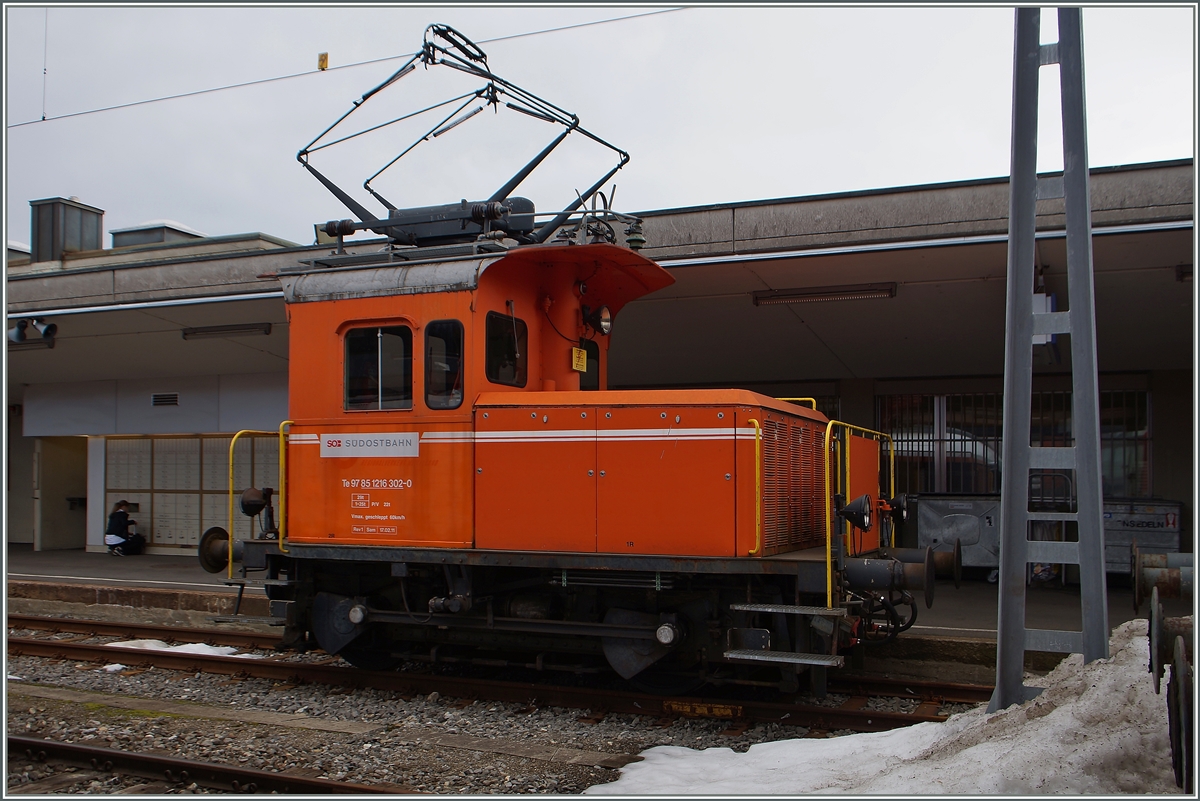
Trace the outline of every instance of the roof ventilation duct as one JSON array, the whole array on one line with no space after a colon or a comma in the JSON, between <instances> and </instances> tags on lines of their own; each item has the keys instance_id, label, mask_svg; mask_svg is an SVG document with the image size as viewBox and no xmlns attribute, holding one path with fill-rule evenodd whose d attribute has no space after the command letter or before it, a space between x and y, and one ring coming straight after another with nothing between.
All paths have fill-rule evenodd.
<instances>
[{"instance_id":1,"label":"roof ventilation duct","mask_svg":"<svg viewBox=\"0 0 1200 801\"><path fill-rule=\"evenodd\" d=\"M64 254L101 249L102 226L104 210L80 203L76 197L68 199L58 197L31 201L31 262L57 261L63 258Z\"/></svg>"},{"instance_id":2,"label":"roof ventilation duct","mask_svg":"<svg viewBox=\"0 0 1200 801\"><path fill-rule=\"evenodd\" d=\"M113 248L136 245L175 242L205 238L206 235L180 223L169 220L154 220L130 227L111 231Z\"/></svg>"}]
</instances>

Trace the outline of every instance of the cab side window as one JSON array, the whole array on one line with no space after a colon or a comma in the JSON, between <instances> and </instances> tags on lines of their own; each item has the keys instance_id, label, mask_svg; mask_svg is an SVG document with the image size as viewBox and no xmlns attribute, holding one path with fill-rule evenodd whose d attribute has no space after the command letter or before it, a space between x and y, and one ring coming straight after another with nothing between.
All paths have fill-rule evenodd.
<instances>
[{"instance_id":1,"label":"cab side window","mask_svg":"<svg viewBox=\"0 0 1200 801\"><path fill-rule=\"evenodd\" d=\"M345 336L345 410L357 410L412 409L412 331L406 326L372 326L348 330Z\"/></svg>"},{"instance_id":2,"label":"cab side window","mask_svg":"<svg viewBox=\"0 0 1200 801\"><path fill-rule=\"evenodd\" d=\"M485 373L488 380L494 383L522 387L526 386L528 355L526 323L518 318L489 311L486 318L486 342Z\"/></svg>"},{"instance_id":3,"label":"cab side window","mask_svg":"<svg viewBox=\"0 0 1200 801\"><path fill-rule=\"evenodd\" d=\"M463 326L458 320L441 320L429 323L425 329L425 380L426 406L432 410L457 409L463 402Z\"/></svg>"}]
</instances>

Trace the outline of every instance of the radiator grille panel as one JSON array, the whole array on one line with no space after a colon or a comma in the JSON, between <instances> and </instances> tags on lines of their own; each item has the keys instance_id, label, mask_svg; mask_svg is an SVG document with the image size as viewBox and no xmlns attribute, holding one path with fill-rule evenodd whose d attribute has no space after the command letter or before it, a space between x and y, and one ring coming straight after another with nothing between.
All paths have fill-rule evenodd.
<instances>
[{"instance_id":1,"label":"radiator grille panel","mask_svg":"<svg viewBox=\"0 0 1200 801\"><path fill-rule=\"evenodd\" d=\"M762 530L764 554L814 547L824 543L825 535L824 427L803 419L790 418L783 421L766 420L762 432L762 493Z\"/></svg>"}]
</instances>

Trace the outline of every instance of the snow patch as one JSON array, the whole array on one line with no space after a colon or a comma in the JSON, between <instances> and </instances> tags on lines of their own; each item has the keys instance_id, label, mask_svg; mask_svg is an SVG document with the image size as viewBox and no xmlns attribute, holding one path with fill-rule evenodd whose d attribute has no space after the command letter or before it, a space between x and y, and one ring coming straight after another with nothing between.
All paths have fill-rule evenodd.
<instances>
[{"instance_id":1,"label":"snow patch","mask_svg":"<svg viewBox=\"0 0 1200 801\"><path fill-rule=\"evenodd\" d=\"M234 646L212 646L202 643L190 643L171 646L160 640L147 639L122 642L110 643L112 647L160 651L187 654L231 656L253 656L249 654L239 654Z\"/></svg>"},{"instance_id":2,"label":"snow patch","mask_svg":"<svg viewBox=\"0 0 1200 801\"><path fill-rule=\"evenodd\" d=\"M1149 657L1145 620L1131 620L1115 630L1110 643L1110 658L1084 665L1080 654L1071 655L1046 677L1026 679L1026 683L1047 687L1038 698L989 715L984 706L953 716L944 723L926 723L882 733L866 733L826 739L799 739L753 745L745 754L721 747L699 751L666 745L646 750L643 761L625 766L618 781L587 788L589 794L703 794L707 795L839 793L905 795L951 794L1178 793L1172 770L1165 695L1157 695L1148 669Z\"/></svg>"}]
</instances>

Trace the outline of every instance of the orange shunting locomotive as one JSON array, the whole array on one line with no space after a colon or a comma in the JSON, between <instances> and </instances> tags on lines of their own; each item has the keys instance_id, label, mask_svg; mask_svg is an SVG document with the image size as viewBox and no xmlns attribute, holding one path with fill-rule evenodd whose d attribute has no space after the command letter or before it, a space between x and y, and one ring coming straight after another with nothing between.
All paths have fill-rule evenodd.
<instances>
[{"instance_id":1,"label":"orange shunting locomotive","mask_svg":"<svg viewBox=\"0 0 1200 801\"><path fill-rule=\"evenodd\" d=\"M258 538L234 544L243 584L262 584L291 645L322 648L362 667L385 670L407 660L507 662L568 670L611 669L640 687L676 691L710 683L775 682L793 690L806 672L817 689L851 646L891 639L916 619L916 592L932 602L934 556L892 548L894 520L905 508L891 493L890 442L882 435L830 420L800 399L781 400L742 390L607 390L608 345L623 306L674 282L666 270L632 250L613 244L559 243L431 258L329 257L280 274L290 321L290 419L280 429L284 454L277 526L269 490L249 490L242 511L264 517ZM227 533L215 528L205 534L200 557L212 570L226 570Z\"/></svg>"},{"instance_id":2,"label":"orange shunting locomotive","mask_svg":"<svg viewBox=\"0 0 1200 801\"><path fill-rule=\"evenodd\" d=\"M430 25L419 52L299 152L298 161L358 217L325 225L338 250L280 274L290 322L289 420L280 425L281 487L245 490L241 510L261 520L257 537L236 543L222 527L208 530L201 541L200 561L243 587L261 584L290 645L321 648L363 668L386 669L410 660L503 664L583 672L611 670L643 689L679 692L707 683L774 683L791 692L805 674L817 692L850 647L889 640L916 621L916 592L932 603L934 554L894 549L894 522L906 505L892 491L891 442L882 434L829 420L802 399L776 399L741 390L619 391L607 390L609 341L625 305L674 283L670 273L637 252L645 242L640 219L614 212L600 188L629 160L628 154L580 126L578 117L496 75L480 47L447 25ZM485 200L400 209L371 184L411 150L476 119L498 124L510 110L520 124L555 126L558 135ZM362 185L387 211L377 218L309 161L317 152L429 112L436 121ZM555 215L539 222L533 202L512 193L569 136L617 155L616 165ZM346 134L344 122L411 74L426 75L441 64L478 87L436 105ZM367 229L388 238L381 251L347 254L342 237ZM629 224L620 247L613 223Z\"/></svg>"}]
</instances>

